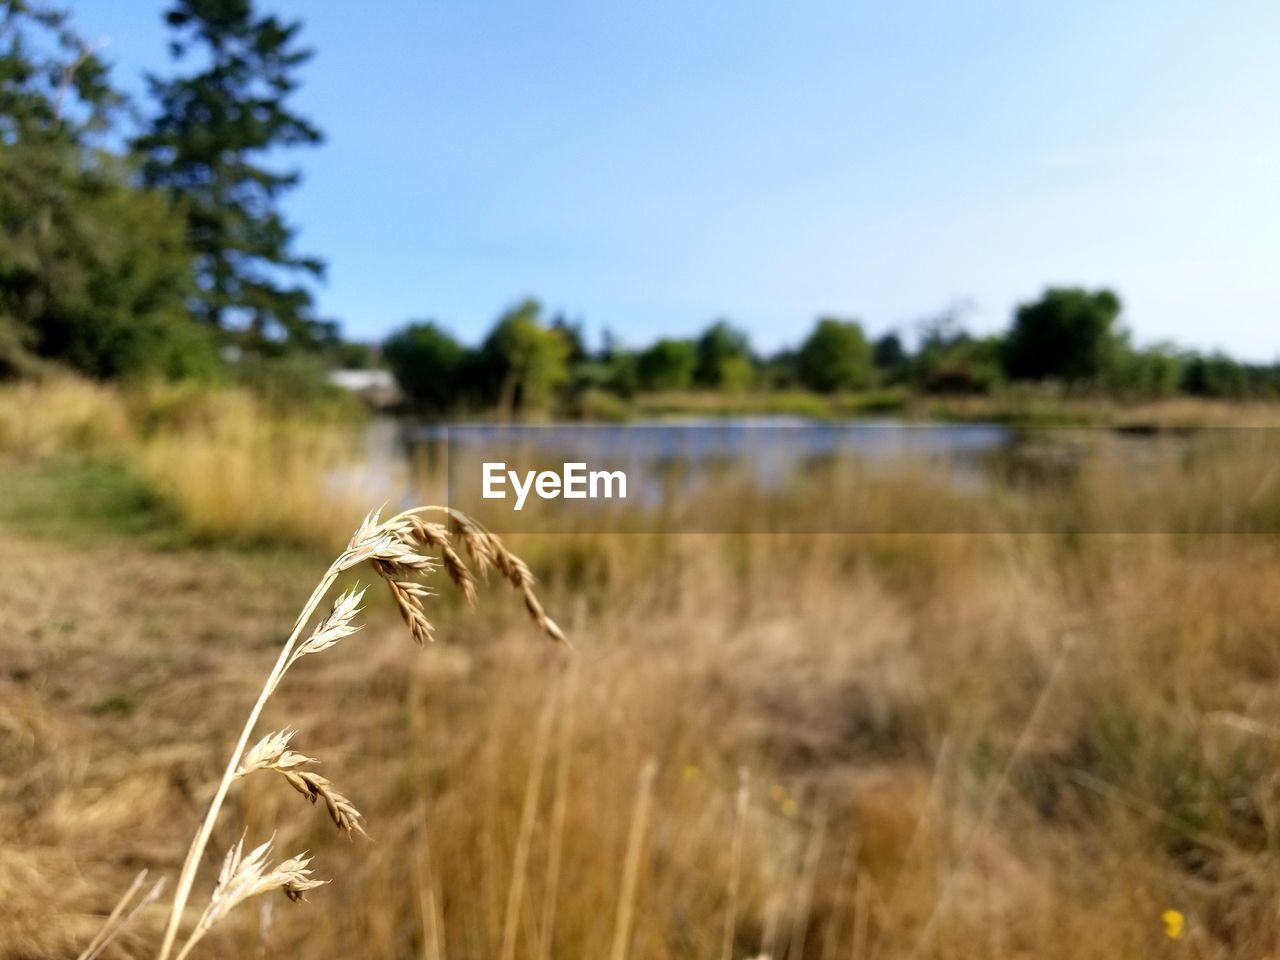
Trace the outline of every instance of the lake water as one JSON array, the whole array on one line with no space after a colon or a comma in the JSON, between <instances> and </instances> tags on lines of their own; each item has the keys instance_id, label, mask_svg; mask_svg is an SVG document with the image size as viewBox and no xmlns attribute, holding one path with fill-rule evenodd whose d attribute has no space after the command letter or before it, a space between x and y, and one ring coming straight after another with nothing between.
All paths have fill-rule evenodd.
<instances>
[{"instance_id":1,"label":"lake water","mask_svg":"<svg viewBox=\"0 0 1280 960\"><path fill-rule=\"evenodd\" d=\"M1131 436L1104 429L1012 428L996 424L925 424L886 420L827 422L786 416L602 424L500 425L492 424L420 425L384 419L370 428L368 458L357 479L365 499L381 498L398 505L428 490L501 531L615 528L625 521L639 527L661 521L710 532L744 529L744 516L767 518L771 528L806 532L855 532L875 528L878 516L900 516L871 499L898 485L917 492L919 503L940 502L946 493L1025 496L1080 496L1076 480L1093 457L1118 456L1121 469L1110 474L1137 487L1149 484L1153 504L1169 499L1172 485L1161 486L1195 448L1203 456L1219 456L1227 439L1249 448L1267 440L1267 456L1276 451L1275 432L1208 430L1205 441L1177 435ZM519 472L560 469L568 461L627 473L627 505L558 502L514 515L506 504L482 497L483 464L499 462ZM902 532L932 532L952 523L951 517L926 511ZM1277 457L1257 456L1258 488L1270 497ZM718 508L727 504L752 504L753 511L734 514ZM812 509L825 498L830 501L830 510ZM1216 453L1205 453L1207 443L1217 443ZM1229 501L1225 516L1239 513ZM1226 489L1224 499L1243 495Z\"/></svg>"},{"instance_id":2,"label":"lake water","mask_svg":"<svg viewBox=\"0 0 1280 960\"><path fill-rule=\"evenodd\" d=\"M437 473L446 469L449 503L500 530L647 529L656 524L715 532L751 529L755 517L812 528L818 520L781 505L780 498L802 499L796 483L807 483L808 503L815 501L814 483L857 485L863 481L831 473L839 468L882 471L909 464L926 467L934 478L943 473L949 486L970 488L983 483L984 459L1017 442L1011 431L998 425L910 424L892 421L824 422L784 416L592 425L569 424L523 425L474 424L409 428L401 438L415 463ZM525 494L519 502L513 486L530 471L560 472L569 463L585 464L587 470L625 473L625 502L531 502ZM485 497L487 465L503 464L496 475L516 472L501 488L512 499L501 503ZM753 504L755 509L745 515L720 509L728 502Z\"/></svg>"},{"instance_id":3,"label":"lake water","mask_svg":"<svg viewBox=\"0 0 1280 960\"><path fill-rule=\"evenodd\" d=\"M628 466L639 473L667 469L677 462L695 471L706 466L721 471L737 467L767 483L778 482L797 465L835 456L852 456L875 464L925 459L959 465L972 464L978 455L1009 448L1018 438L1007 427L985 424L911 424L894 421L825 422L789 417L746 417L736 418L591 425L572 424L520 425L471 424L409 428L402 434L405 444L436 451L446 447L451 458L526 456Z\"/></svg>"}]
</instances>

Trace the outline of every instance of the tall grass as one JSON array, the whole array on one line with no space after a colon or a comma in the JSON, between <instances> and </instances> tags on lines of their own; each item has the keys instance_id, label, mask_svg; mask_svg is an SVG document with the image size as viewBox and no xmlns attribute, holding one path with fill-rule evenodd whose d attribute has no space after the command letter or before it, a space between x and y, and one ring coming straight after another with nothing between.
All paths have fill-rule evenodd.
<instances>
[{"instance_id":1,"label":"tall grass","mask_svg":"<svg viewBox=\"0 0 1280 960\"><path fill-rule=\"evenodd\" d=\"M14 457L33 458L68 454L111 454L127 446L133 438L134 425L127 402L120 391L77 378L66 377L37 381L18 382L0 387L0 450Z\"/></svg>"},{"instance_id":2,"label":"tall grass","mask_svg":"<svg viewBox=\"0 0 1280 960\"><path fill-rule=\"evenodd\" d=\"M195 533L217 539L247 539L329 546L342 541L351 516L358 514L372 496L385 496L395 476L371 477L367 468L366 441L359 427L341 423L312 423L301 415L269 414L246 393L218 393L204 398L192 409L149 432L129 456L134 467Z\"/></svg>"},{"instance_id":3,"label":"tall grass","mask_svg":"<svg viewBox=\"0 0 1280 960\"><path fill-rule=\"evenodd\" d=\"M792 508L817 520L836 505L877 514L882 532L929 523L946 534L525 536L518 545L578 647L572 658L531 642L517 610L435 601L437 645L406 651L398 601L369 604L367 629L328 655L300 662L262 711L267 729L298 726L335 781L356 785L372 845L348 845L324 818L286 816L295 799L263 776L238 782L209 846L231 849L244 829L288 852L310 850L332 883L313 892L314 908L238 909L212 929L191 955L405 958L771 958L775 960L1190 957L1260 960L1277 954L1280 727L1280 542L1264 522L1275 501L1274 473L1258 450L1228 447L1200 457L1174 451L1142 463L1105 453L1085 465L1071 491L1030 485L1011 501L986 488L954 489L932 471L828 477L798 489ZM282 574L277 558L194 551L156 556L121 543L64 551L0 540L9 577L0 583L0 606L8 615L0 708L0 946L19 957L68 957L88 941L140 865L175 877L252 698L264 652L310 588L308 562ZM168 917L159 903L145 907L115 944L116 956L148 956ZM101 707L123 685L132 698L128 711ZM723 510L741 514L732 485L718 491ZM45 601L50 581L77 584Z\"/></svg>"},{"instance_id":4,"label":"tall grass","mask_svg":"<svg viewBox=\"0 0 1280 960\"><path fill-rule=\"evenodd\" d=\"M392 462L371 463L370 434L362 420L331 412L283 412L268 406L244 389L186 386L142 385L125 390L69 378L7 386L0 390L0 454L22 462L72 458L105 460L120 465L153 490L192 535L213 540L277 542L333 547L345 541L351 517L361 515L369 500L405 490L403 472Z\"/></svg>"}]
</instances>

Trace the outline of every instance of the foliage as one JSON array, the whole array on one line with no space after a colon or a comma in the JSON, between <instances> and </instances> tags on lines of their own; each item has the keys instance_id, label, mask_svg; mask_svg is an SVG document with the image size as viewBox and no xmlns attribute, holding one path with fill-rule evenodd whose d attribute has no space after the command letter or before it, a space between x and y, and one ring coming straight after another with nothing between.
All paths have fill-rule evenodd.
<instances>
[{"instance_id":1,"label":"foliage","mask_svg":"<svg viewBox=\"0 0 1280 960\"><path fill-rule=\"evenodd\" d=\"M566 343L568 348L568 362L574 365L586 362L589 358L589 352L586 345L583 322L579 320L571 320L565 314L561 313L555 316L550 325L552 330L556 331Z\"/></svg>"},{"instance_id":2,"label":"foliage","mask_svg":"<svg viewBox=\"0 0 1280 960\"><path fill-rule=\"evenodd\" d=\"M1182 370L1181 388L1192 395L1225 398L1240 398L1249 396L1274 398L1280 396L1280 364L1264 365L1242 363L1218 352L1207 356L1195 355L1186 358Z\"/></svg>"},{"instance_id":3,"label":"foliage","mask_svg":"<svg viewBox=\"0 0 1280 960\"><path fill-rule=\"evenodd\" d=\"M1121 311L1121 301L1112 291L1104 289L1093 292L1080 288L1050 288L1036 301L1023 304L1018 308L1004 348L1004 367L1011 379L1056 379L1068 382L1096 382L1104 375L1115 356L1118 339L1115 323Z\"/></svg>"},{"instance_id":4,"label":"foliage","mask_svg":"<svg viewBox=\"0 0 1280 960\"><path fill-rule=\"evenodd\" d=\"M754 366L748 337L745 332L722 319L712 324L697 340L694 380L697 385L734 392L744 390L751 386L754 378Z\"/></svg>"},{"instance_id":5,"label":"foliage","mask_svg":"<svg viewBox=\"0 0 1280 960\"><path fill-rule=\"evenodd\" d=\"M500 411L544 412L550 409L559 389L565 385L569 378L568 362L570 347L560 331L545 326L541 320L541 306L536 300L526 299L503 314L482 345L477 358L476 382L482 386L487 401L496 403Z\"/></svg>"},{"instance_id":6,"label":"foliage","mask_svg":"<svg viewBox=\"0 0 1280 960\"><path fill-rule=\"evenodd\" d=\"M340 419L357 418L363 409L352 395L329 382L328 375L329 366L321 355L297 351L278 355L248 354L234 366L234 381L247 388L270 410L276 412L306 412L314 416L331 413Z\"/></svg>"},{"instance_id":7,"label":"foliage","mask_svg":"<svg viewBox=\"0 0 1280 960\"><path fill-rule=\"evenodd\" d=\"M872 362L884 383L895 384L905 381L910 373L910 358L898 332L889 332L878 338L874 343L872 349Z\"/></svg>"},{"instance_id":8,"label":"foliage","mask_svg":"<svg viewBox=\"0 0 1280 960\"><path fill-rule=\"evenodd\" d=\"M966 334L949 344L946 349L931 356L927 372L920 386L926 393L979 394L988 393L1002 381L1001 359L1002 341L999 337L975 338Z\"/></svg>"},{"instance_id":9,"label":"foliage","mask_svg":"<svg viewBox=\"0 0 1280 960\"><path fill-rule=\"evenodd\" d=\"M343 341L334 345L328 352L333 361L341 369L366 369L378 366L380 361L375 346L367 342L353 341Z\"/></svg>"},{"instance_id":10,"label":"foliage","mask_svg":"<svg viewBox=\"0 0 1280 960\"><path fill-rule=\"evenodd\" d=\"M939 394L977 394L989 392L1002 378L1001 363L1002 340L995 337L978 339L961 327L957 310L953 308L922 324L920 346L915 356L909 364L915 386L923 392Z\"/></svg>"},{"instance_id":11,"label":"foliage","mask_svg":"<svg viewBox=\"0 0 1280 960\"><path fill-rule=\"evenodd\" d=\"M801 384L820 393L860 389L870 386L873 378L872 351L858 322L829 317L819 318L815 327L798 352L796 360L796 370Z\"/></svg>"},{"instance_id":12,"label":"foliage","mask_svg":"<svg viewBox=\"0 0 1280 960\"><path fill-rule=\"evenodd\" d=\"M1182 383L1185 359L1172 345L1162 344L1139 350L1130 349L1127 344L1116 351L1107 378L1106 386L1114 392L1150 397L1167 397L1177 393Z\"/></svg>"},{"instance_id":13,"label":"foliage","mask_svg":"<svg viewBox=\"0 0 1280 960\"><path fill-rule=\"evenodd\" d=\"M640 352L637 358L637 372L640 388L648 391L683 390L691 386L697 361L697 353L693 341L663 338Z\"/></svg>"},{"instance_id":14,"label":"foliage","mask_svg":"<svg viewBox=\"0 0 1280 960\"><path fill-rule=\"evenodd\" d=\"M296 85L295 72L312 54L295 46L300 24L256 13L250 0L177 0L165 18L175 34L170 49L179 61L196 51L204 65L193 74L166 79L150 76L149 84L160 110L135 146L145 157L143 173L147 185L168 191L186 210L189 242L195 252L198 286L192 301L195 314L217 330L237 330L243 343L257 352L281 343L310 347L333 340L333 327L314 319L310 292L303 286L283 283L284 274L321 275L323 267L319 260L292 252L294 230L286 224L277 207L280 196L300 180L297 171L276 171L262 164L260 159L285 147L320 143L321 132L285 105Z\"/></svg>"},{"instance_id":15,"label":"foliage","mask_svg":"<svg viewBox=\"0 0 1280 960\"><path fill-rule=\"evenodd\" d=\"M411 323L397 331L385 342L384 353L386 360L402 389L415 405L434 412L446 412L456 407L464 387L463 381L470 358L466 349L449 333L433 321Z\"/></svg>"},{"instance_id":16,"label":"foliage","mask_svg":"<svg viewBox=\"0 0 1280 960\"><path fill-rule=\"evenodd\" d=\"M581 346L581 323L570 323L560 316L545 326L538 301L526 300L501 316L479 350L471 350L436 328L411 325L395 333L385 345L388 361L417 405L440 413L495 405L507 412L546 412L553 409L572 416L619 420L629 411L648 414L769 412L824 417L902 410L912 393L957 397L996 395L1006 401L1014 390L1029 389L1037 399L1083 381L1067 378L1065 371L1083 369L1069 348L1055 355L1058 373L1048 385L1009 385L1009 358L1029 343L1046 352L1054 331L1103 331L1088 350L1077 345L1095 371L1089 384L1117 396L1160 399L1182 392L1229 398L1280 396L1280 367L1242 364L1220 355L1200 357L1164 343L1135 349L1106 312L1119 304L1107 293L1082 295L1087 308L1104 315L1077 324L1078 291L1050 291L1043 300L1019 309L1019 347L1008 346L1014 334L977 336L965 328L956 306L921 323L914 350L894 331L870 343L857 322L821 316L799 347L756 358L745 333L722 319L710 325L697 340L661 338L638 350L626 349L606 331L604 349L593 355ZM815 394L844 394L829 399Z\"/></svg>"},{"instance_id":17,"label":"foliage","mask_svg":"<svg viewBox=\"0 0 1280 960\"><path fill-rule=\"evenodd\" d=\"M189 288L189 258L181 228L163 197L130 187L128 166L94 144L120 102L106 81L105 65L67 26L64 15L18 2L2 4L4 47L0 54L0 225L0 374L32 373L45 361L59 361L94 377L166 376L207 376L218 366L211 344L188 319L183 300Z\"/></svg>"}]
</instances>

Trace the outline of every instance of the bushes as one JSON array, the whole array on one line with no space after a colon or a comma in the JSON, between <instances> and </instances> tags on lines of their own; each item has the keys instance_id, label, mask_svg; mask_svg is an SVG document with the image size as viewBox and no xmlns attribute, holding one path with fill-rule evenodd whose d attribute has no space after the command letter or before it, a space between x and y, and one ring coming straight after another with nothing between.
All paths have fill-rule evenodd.
<instances>
[{"instance_id":1,"label":"bushes","mask_svg":"<svg viewBox=\"0 0 1280 960\"><path fill-rule=\"evenodd\" d=\"M695 347L692 341L663 338L639 353L637 360L637 372L640 387L647 391L685 390L691 386L697 359Z\"/></svg>"},{"instance_id":2,"label":"bushes","mask_svg":"<svg viewBox=\"0 0 1280 960\"><path fill-rule=\"evenodd\" d=\"M1122 308L1119 298L1110 290L1088 291L1081 288L1049 288L1038 301L1023 304L1017 309L1012 327L1004 343L1003 359L1005 372L1013 379L1056 379L1072 382L1098 381L1110 365L1117 343L1114 326Z\"/></svg>"},{"instance_id":3,"label":"bushes","mask_svg":"<svg viewBox=\"0 0 1280 960\"><path fill-rule=\"evenodd\" d=\"M796 358L796 371L801 384L820 393L829 393L839 390L862 389L871 385L874 375L872 350L857 322L827 317L820 319L812 332L801 347Z\"/></svg>"}]
</instances>

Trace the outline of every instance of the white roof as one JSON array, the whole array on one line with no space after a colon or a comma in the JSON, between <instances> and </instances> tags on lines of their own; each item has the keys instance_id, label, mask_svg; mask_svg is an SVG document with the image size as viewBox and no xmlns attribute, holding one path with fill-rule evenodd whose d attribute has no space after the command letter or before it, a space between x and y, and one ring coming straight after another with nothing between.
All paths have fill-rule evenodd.
<instances>
[{"instance_id":1,"label":"white roof","mask_svg":"<svg viewBox=\"0 0 1280 960\"><path fill-rule=\"evenodd\" d=\"M398 384L391 371L380 369L344 369L331 371L328 376L330 383L353 392L363 392L373 390L398 390Z\"/></svg>"}]
</instances>

